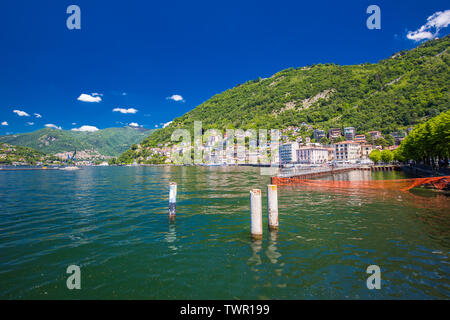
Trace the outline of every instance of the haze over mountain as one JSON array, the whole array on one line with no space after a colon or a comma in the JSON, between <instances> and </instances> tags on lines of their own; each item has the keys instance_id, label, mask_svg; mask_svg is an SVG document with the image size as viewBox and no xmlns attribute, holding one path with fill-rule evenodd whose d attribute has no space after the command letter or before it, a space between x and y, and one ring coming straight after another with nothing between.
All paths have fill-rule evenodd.
<instances>
[{"instance_id":1,"label":"haze over mountain","mask_svg":"<svg viewBox=\"0 0 450 320\"><path fill-rule=\"evenodd\" d=\"M128 126L124 127L110 128L100 130L93 132L86 132L62 130L47 128L28 133L0 136L0 142L32 148L36 150L50 154L87 150L93 150L104 156L117 156L128 149L132 145L141 141L150 134L153 130L141 128L134 128Z\"/></svg>"}]
</instances>

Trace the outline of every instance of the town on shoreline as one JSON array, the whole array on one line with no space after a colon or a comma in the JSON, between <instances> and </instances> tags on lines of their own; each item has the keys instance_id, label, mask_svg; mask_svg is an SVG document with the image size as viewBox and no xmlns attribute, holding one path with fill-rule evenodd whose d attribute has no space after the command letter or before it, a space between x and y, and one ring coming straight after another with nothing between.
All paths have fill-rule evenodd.
<instances>
[{"instance_id":1,"label":"town on shoreline","mask_svg":"<svg viewBox=\"0 0 450 320\"><path fill-rule=\"evenodd\" d=\"M223 166L232 165L279 166L309 166L359 164L370 165L382 161L387 163L396 160L395 151L412 129L392 133L384 135L379 131L370 131L364 134L356 134L355 127L335 128L329 129L327 134L325 130L315 129L309 124L303 123L298 127L291 126L281 130L270 130L271 138L269 142L267 130L259 130L259 141L256 140L256 130L248 130L244 132L240 130L231 131L227 130L223 137L218 130L208 130L201 138L200 142L194 136L194 147L191 143L190 135L180 143L167 142L164 146L154 148L144 147L139 144L132 146L129 152L125 153L117 159L112 159L108 164L128 165L171 164ZM175 132L171 140L176 140L184 135Z\"/></svg>"},{"instance_id":2,"label":"town on shoreline","mask_svg":"<svg viewBox=\"0 0 450 320\"><path fill-rule=\"evenodd\" d=\"M312 169L316 167L363 166L372 166L380 163L387 164L405 164L424 165L430 167L431 171L442 170L448 171L449 161L445 140L450 112L445 112L417 126L383 135L381 131L370 131L357 134L356 127L330 128L327 133L304 122L298 127L290 126L281 130L249 129L245 131L238 129L227 129L223 136L221 130L209 129L204 132L201 121L194 122L194 140L191 139L191 132L187 129L176 129L171 136L171 140L154 148L145 145L145 140L140 144L134 144L117 158L112 157L104 158L98 157L90 158L90 154L82 150L51 155L25 147L0 144L0 165L25 166L46 166L57 167L94 166L185 165L218 166L234 166L238 165L283 168Z\"/></svg>"}]
</instances>

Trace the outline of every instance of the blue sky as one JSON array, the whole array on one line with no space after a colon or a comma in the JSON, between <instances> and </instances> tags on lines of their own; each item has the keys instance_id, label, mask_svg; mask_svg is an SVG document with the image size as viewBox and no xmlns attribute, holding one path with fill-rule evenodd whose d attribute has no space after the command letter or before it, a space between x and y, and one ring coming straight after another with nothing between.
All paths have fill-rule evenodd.
<instances>
[{"instance_id":1,"label":"blue sky","mask_svg":"<svg viewBox=\"0 0 450 320\"><path fill-rule=\"evenodd\" d=\"M212 96L246 81L260 77L267 77L283 69L317 63L354 64L379 61L400 50L413 48L419 43L406 37L408 32L415 31L427 23L427 18L437 12L450 9L447 1L363 1L262 1L231 0L199 1L80 1L26 1L16 0L3 3L0 18L0 134L34 131L50 124L66 129L91 126L99 129L133 123L148 128L155 128L192 109ZM81 30L70 30L66 27L67 7L73 3L81 8ZM368 30L366 8L374 3L381 8L381 30ZM439 31L440 38L448 33L448 27ZM92 100L100 102L88 102L80 100Z\"/></svg>"}]
</instances>

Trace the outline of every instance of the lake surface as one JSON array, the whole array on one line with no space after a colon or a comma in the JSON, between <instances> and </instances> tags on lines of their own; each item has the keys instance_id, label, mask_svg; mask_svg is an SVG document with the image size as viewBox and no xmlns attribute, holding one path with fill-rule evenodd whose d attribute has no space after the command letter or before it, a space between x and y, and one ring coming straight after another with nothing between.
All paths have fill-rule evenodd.
<instances>
[{"instance_id":1,"label":"lake surface","mask_svg":"<svg viewBox=\"0 0 450 320\"><path fill-rule=\"evenodd\" d=\"M265 225L262 241L252 241L250 235L249 190L256 187L263 190L263 223L267 224L266 207L266 186L271 178L261 175L258 168L196 167L90 167L71 172L58 170L36 171L0 171L0 298L7 299L318 299L450 299L450 197L430 190L416 190L409 192L389 190L315 188L302 186L279 187L280 230L270 233ZM398 179L406 177L399 173L356 171L341 175L339 179ZM174 223L168 222L168 181L178 182L177 217ZM66 268L73 264L81 267L81 290L68 290ZM366 268L373 264L381 267L381 290L368 290Z\"/></svg>"}]
</instances>

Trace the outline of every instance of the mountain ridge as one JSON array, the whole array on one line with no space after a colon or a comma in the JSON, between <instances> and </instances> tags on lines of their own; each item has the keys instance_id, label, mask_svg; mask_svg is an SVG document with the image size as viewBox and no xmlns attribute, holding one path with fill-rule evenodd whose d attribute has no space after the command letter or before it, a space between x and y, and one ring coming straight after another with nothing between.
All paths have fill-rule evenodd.
<instances>
[{"instance_id":1,"label":"mountain ridge","mask_svg":"<svg viewBox=\"0 0 450 320\"><path fill-rule=\"evenodd\" d=\"M129 148L134 144L139 142L151 133L152 129L134 128L127 126L125 127L117 127L107 128L92 132L88 132L47 128L40 129L32 132L10 135L6 135L0 136L0 143L7 143L13 145L28 147L49 154L53 154L85 150L94 150L103 156L118 156Z\"/></svg>"}]
</instances>

